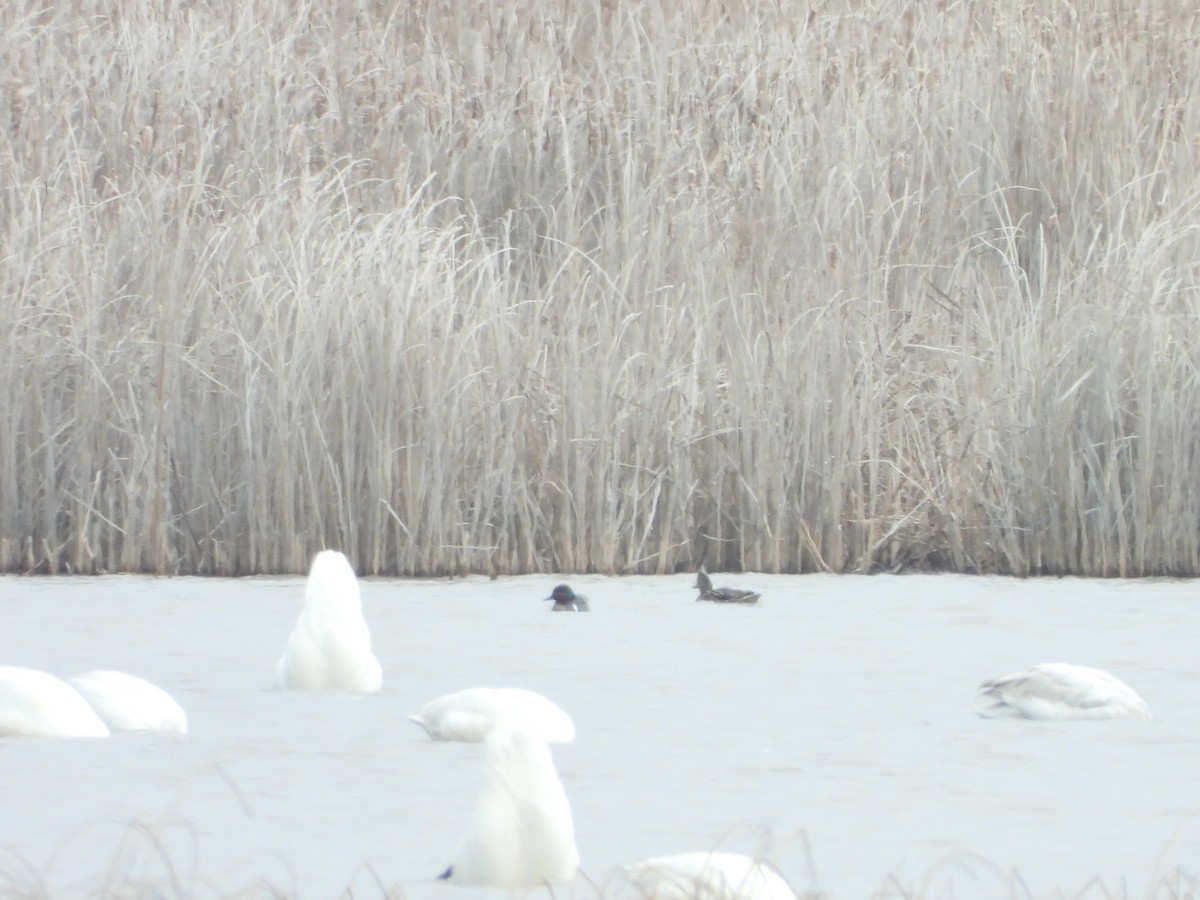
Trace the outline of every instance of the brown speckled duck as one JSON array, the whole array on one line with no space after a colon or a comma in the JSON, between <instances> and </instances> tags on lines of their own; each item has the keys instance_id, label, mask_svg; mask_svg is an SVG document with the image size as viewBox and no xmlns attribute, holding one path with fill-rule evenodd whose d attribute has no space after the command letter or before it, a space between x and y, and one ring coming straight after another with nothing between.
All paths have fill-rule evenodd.
<instances>
[{"instance_id":1,"label":"brown speckled duck","mask_svg":"<svg viewBox=\"0 0 1200 900\"><path fill-rule=\"evenodd\" d=\"M711 579L702 566L697 574L695 586L700 592L697 601L710 601L720 603L729 603L752 604L757 603L760 598L760 594L749 590L730 588L714 588Z\"/></svg>"}]
</instances>

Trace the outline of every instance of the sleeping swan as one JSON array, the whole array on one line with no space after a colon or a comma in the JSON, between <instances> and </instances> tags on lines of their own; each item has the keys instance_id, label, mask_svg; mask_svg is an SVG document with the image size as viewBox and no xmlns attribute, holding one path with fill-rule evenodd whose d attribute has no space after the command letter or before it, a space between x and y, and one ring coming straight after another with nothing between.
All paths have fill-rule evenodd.
<instances>
[{"instance_id":1,"label":"sleeping swan","mask_svg":"<svg viewBox=\"0 0 1200 900\"><path fill-rule=\"evenodd\" d=\"M1090 667L1061 663L1050 663L1035 666L1027 671L1008 675L983 682L980 688L984 696L994 700L993 705L979 713L985 717L1013 717L1031 719L1105 719L1114 718L1151 719L1151 713L1145 701L1128 686L1107 672Z\"/></svg>"},{"instance_id":2,"label":"sleeping swan","mask_svg":"<svg viewBox=\"0 0 1200 900\"><path fill-rule=\"evenodd\" d=\"M188 729L187 717L180 705L165 691L151 683L135 676L118 671L96 670L70 679L70 684L87 702L112 732L159 731L187 734Z\"/></svg>"},{"instance_id":3,"label":"sleeping swan","mask_svg":"<svg viewBox=\"0 0 1200 900\"><path fill-rule=\"evenodd\" d=\"M471 820L449 867L440 877L453 883L518 889L570 881L577 873L580 860L575 841L572 811L547 746L519 727L505 726L494 729L486 738L484 782Z\"/></svg>"},{"instance_id":4,"label":"sleeping swan","mask_svg":"<svg viewBox=\"0 0 1200 900\"><path fill-rule=\"evenodd\" d=\"M738 854L725 852L692 852L647 859L627 868L626 876L637 892L637 896L646 900L768 900L796 900L796 894L780 874L769 863Z\"/></svg>"},{"instance_id":5,"label":"sleeping swan","mask_svg":"<svg viewBox=\"0 0 1200 900\"><path fill-rule=\"evenodd\" d=\"M105 737L109 735L109 729L84 698L70 685L56 677L41 671L16 666L0 666L0 736L93 737Z\"/></svg>"},{"instance_id":6,"label":"sleeping swan","mask_svg":"<svg viewBox=\"0 0 1200 900\"><path fill-rule=\"evenodd\" d=\"M305 589L305 606L300 614L275 671L275 687L281 689L370 693L380 690L382 683L381 667L371 648L370 633L363 616L358 583L350 563L341 552L326 550L317 554L311 566Z\"/></svg>"},{"instance_id":7,"label":"sleeping swan","mask_svg":"<svg viewBox=\"0 0 1200 900\"><path fill-rule=\"evenodd\" d=\"M445 695L426 703L417 714L409 717L434 740L481 742L498 725L520 726L532 736L545 743L569 743L575 739L575 727L569 715L557 705L542 695L532 691L518 688L491 688L482 687L468 689Z\"/></svg>"}]
</instances>

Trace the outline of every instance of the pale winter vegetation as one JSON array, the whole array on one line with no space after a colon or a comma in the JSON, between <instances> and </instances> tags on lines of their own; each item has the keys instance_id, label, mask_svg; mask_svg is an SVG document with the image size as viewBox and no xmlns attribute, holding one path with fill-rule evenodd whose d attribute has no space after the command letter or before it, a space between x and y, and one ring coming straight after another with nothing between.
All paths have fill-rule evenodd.
<instances>
[{"instance_id":1,"label":"pale winter vegetation","mask_svg":"<svg viewBox=\"0 0 1200 900\"><path fill-rule=\"evenodd\" d=\"M135 822L119 835L112 860L104 873L74 882L72 896L84 898L151 898L243 900L288 900L306 893L294 879L277 879L261 876L216 878L199 870L194 843L183 853L169 841L183 825L171 829ZM950 854L929 868L915 883L903 882L894 876L886 876L866 900L975 900L981 896L998 900L1031 900L1046 895L1033 890L1019 871L1008 870L973 854ZM1060 890L1055 896L1084 900L1194 900L1200 880L1180 867L1156 875L1151 884L1108 884L1099 878ZM585 869L572 886L527 891L526 897L551 899L565 895L590 900L655 900L629 885L618 869L605 873L599 880L589 876ZM53 895L54 870L41 872L27 860L10 854L0 870L0 897L4 900L46 900ZM401 883L388 883L370 863L364 863L349 879L338 897L348 900L376 897L386 900L404 900L411 895ZM807 885L791 882L798 900L855 900ZM697 899L755 897L754 893L697 892ZM816 864L809 858L810 873ZM757 857L772 865L769 857Z\"/></svg>"},{"instance_id":2,"label":"pale winter vegetation","mask_svg":"<svg viewBox=\"0 0 1200 900\"><path fill-rule=\"evenodd\" d=\"M1175 0L1000 0L996 3L787 0L417 0L9 0L0 14L0 569L33 571L302 572L318 548L342 549L363 573L670 572L697 566L777 572L934 568L988 572L1124 575L1200 572L1200 142L1200 13Z\"/></svg>"}]
</instances>

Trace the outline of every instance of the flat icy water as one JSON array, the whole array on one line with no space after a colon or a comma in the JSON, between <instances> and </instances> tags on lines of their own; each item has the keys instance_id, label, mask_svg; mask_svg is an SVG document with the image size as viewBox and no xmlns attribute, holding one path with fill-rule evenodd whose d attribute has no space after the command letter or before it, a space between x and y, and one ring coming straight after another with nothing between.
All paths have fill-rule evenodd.
<instances>
[{"instance_id":1,"label":"flat icy water","mask_svg":"<svg viewBox=\"0 0 1200 900\"><path fill-rule=\"evenodd\" d=\"M0 893L41 890L53 897L83 897L109 887L177 883L173 896L259 895L263 883L301 898L397 896L461 900L481 892L437 883L472 809L481 774L482 745L431 742L406 716L439 695L471 686L518 686L544 693L574 716L578 738L553 750L572 807L585 876L601 888L615 867L650 855L720 848L771 857L800 892L821 890L834 900L888 897L1136 896L1200 873L1200 656L1197 652L1197 586L1187 581L1020 580L950 576L773 576L750 574L713 580L764 592L755 608L695 603L691 576L363 581L363 604L385 679L382 693L362 698L271 691L272 671L302 604L304 578L0 577L0 663L34 667L66 678L94 668L124 669L170 691L190 715L190 736L119 735L109 739L0 739ZM979 718L976 685L985 679L1053 660L1107 668L1143 695L1154 721L1042 722ZM553 614L542 599L559 579L591 597L591 613ZM593 897L597 890L581 878L575 897Z\"/></svg>"}]
</instances>

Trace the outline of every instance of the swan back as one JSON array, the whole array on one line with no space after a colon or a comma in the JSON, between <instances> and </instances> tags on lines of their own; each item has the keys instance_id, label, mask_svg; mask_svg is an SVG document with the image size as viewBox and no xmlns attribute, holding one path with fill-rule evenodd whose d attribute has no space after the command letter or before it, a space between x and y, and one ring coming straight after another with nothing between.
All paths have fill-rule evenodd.
<instances>
[{"instance_id":1,"label":"swan back","mask_svg":"<svg viewBox=\"0 0 1200 900\"><path fill-rule=\"evenodd\" d=\"M542 695L526 689L478 687L448 694L426 703L418 713L410 717L434 740L482 742L495 727L519 727L536 739L546 743L569 743L575 739L575 727L570 716L556 704Z\"/></svg>"},{"instance_id":2,"label":"swan back","mask_svg":"<svg viewBox=\"0 0 1200 900\"><path fill-rule=\"evenodd\" d=\"M640 862L626 869L628 879L644 900L796 900L796 895L783 877L768 863L735 853L719 852L693 852L652 858Z\"/></svg>"},{"instance_id":3,"label":"swan back","mask_svg":"<svg viewBox=\"0 0 1200 900\"><path fill-rule=\"evenodd\" d=\"M1089 667L1063 663L1049 663L1035 666L1027 670L986 681L980 686L984 696L995 702L979 714L985 717L1012 717L1034 719L1108 719L1113 718L1148 719L1152 717L1148 705L1133 689L1106 671Z\"/></svg>"},{"instance_id":4,"label":"swan back","mask_svg":"<svg viewBox=\"0 0 1200 900\"><path fill-rule=\"evenodd\" d=\"M519 727L506 726L492 730L486 738L484 780L469 826L454 854L453 862L441 877L455 883L510 888L525 888L570 881L580 867L571 809L547 746Z\"/></svg>"},{"instance_id":5,"label":"swan back","mask_svg":"<svg viewBox=\"0 0 1200 900\"><path fill-rule=\"evenodd\" d=\"M42 671L12 666L0 666L0 736L95 737L109 736L109 729L83 697L70 685L58 678Z\"/></svg>"},{"instance_id":6,"label":"swan back","mask_svg":"<svg viewBox=\"0 0 1200 900\"><path fill-rule=\"evenodd\" d=\"M314 558L306 583L305 604L290 635L283 655L276 666L275 687L298 690L370 693L379 690L383 684L380 663L372 652L369 629L363 616L358 581L348 559L338 551L322 551Z\"/></svg>"},{"instance_id":7,"label":"swan back","mask_svg":"<svg viewBox=\"0 0 1200 900\"><path fill-rule=\"evenodd\" d=\"M120 671L96 670L71 678L70 683L87 702L112 732L159 731L186 734L188 729L187 716L179 704L166 691L143 679Z\"/></svg>"}]
</instances>

